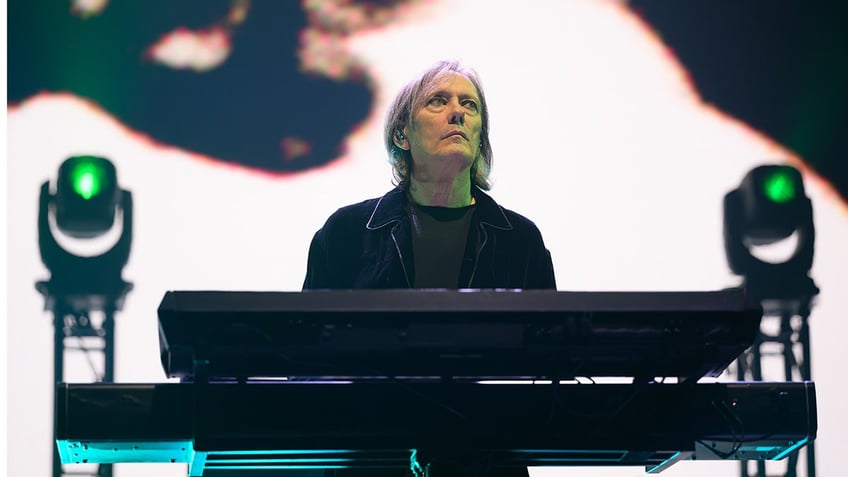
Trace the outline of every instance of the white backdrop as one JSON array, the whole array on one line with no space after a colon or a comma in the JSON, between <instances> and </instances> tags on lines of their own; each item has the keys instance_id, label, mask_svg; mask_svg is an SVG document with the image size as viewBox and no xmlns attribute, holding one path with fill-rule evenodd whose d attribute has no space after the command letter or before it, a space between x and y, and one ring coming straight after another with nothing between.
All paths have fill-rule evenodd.
<instances>
[{"instance_id":1,"label":"white backdrop","mask_svg":"<svg viewBox=\"0 0 848 477\"><path fill-rule=\"evenodd\" d=\"M135 239L124 277L136 285L116 323L116 380L124 382L164 382L158 359L156 308L166 289L298 290L302 282L310 237L332 211L340 206L384 193L392 186L381 138L382 115L394 91L438 58L458 59L479 70L490 105L495 158L493 195L500 203L533 219L540 228L554 259L558 286L563 290L712 290L739 283L727 268L722 244L721 199L754 166L768 162L803 166L802 160L739 121L700 101L680 66L650 30L617 1L537 1L517 10L512 2L442 1L413 11L392 26L356 34L345 41L345 53L362 59L378 82L373 113L347 141L347 154L327 167L285 179L243 170L147 139L142 132L129 130L96 105L70 95L42 94L8 111L8 475L50 475L53 327L33 282L49 277L39 259L36 225L39 184L54 177L63 159L78 154L104 155L116 164L121 185L134 193ZM842 455L848 447L848 387L842 363L843 337L848 336L848 296L843 292L847 261L848 211L820 178L806 172L806 188L813 202L818 237L813 276L823 293L811 316L813 363L819 405L818 476L830 477L845 474ZM669 476L739 475L737 462L683 462L664 473ZM117 477L185 475L185 465L116 465ZM641 476L642 468L561 469L539 468L532 475L586 475ZM83 358L68 358L67 381L86 381L91 378Z\"/></svg>"}]
</instances>

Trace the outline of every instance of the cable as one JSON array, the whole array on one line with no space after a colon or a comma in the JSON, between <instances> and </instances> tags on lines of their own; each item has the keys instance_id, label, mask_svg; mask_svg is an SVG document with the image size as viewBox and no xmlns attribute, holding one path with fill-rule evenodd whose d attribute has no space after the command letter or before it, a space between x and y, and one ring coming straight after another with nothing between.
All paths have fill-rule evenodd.
<instances>
[{"instance_id":1,"label":"cable","mask_svg":"<svg viewBox=\"0 0 848 477\"><path fill-rule=\"evenodd\" d=\"M91 356L92 349L85 346L82 337L77 336L78 345L78 349L84 352L84 354L94 376L96 382L102 382L104 376L99 375L96 368Z\"/></svg>"},{"instance_id":2,"label":"cable","mask_svg":"<svg viewBox=\"0 0 848 477\"><path fill-rule=\"evenodd\" d=\"M710 446L702 440L697 441L705 448L723 460L732 459L740 449L745 439L744 424L735 412L729 407L725 401L721 401L721 409L714 399L711 404L725 421L729 426L732 438L730 451L726 452L721 451ZM739 425L741 429L741 435L737 435L736 427L732 421L736 421Z\"/></svg>"}]
</instances>

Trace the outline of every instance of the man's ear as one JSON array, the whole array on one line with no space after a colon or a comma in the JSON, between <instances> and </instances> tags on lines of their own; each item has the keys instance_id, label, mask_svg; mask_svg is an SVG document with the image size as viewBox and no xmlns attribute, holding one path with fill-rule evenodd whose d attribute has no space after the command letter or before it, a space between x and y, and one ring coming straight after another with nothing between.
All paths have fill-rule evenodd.
<instances>
[{"instance_id":1,"label":"man's ear","mask_svg":"<svg viewBox=\"0 0 848 477\"><path fill-rule=\"evenodd\" d=\"M397 128L393 136L393 141L395 145L401 149L405 150L409 150L410 147L408 138L406 132L406 127L401 128Z\"/></svg>"}]
</instances>

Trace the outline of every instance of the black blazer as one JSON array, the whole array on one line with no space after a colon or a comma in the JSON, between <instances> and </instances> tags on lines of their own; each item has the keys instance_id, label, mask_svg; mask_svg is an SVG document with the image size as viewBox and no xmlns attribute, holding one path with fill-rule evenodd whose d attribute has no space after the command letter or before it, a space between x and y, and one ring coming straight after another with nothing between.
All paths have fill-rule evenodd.
<instances>
[{"instance_id":1,"label":"black blazer","mask_svg":"<svg viewBox=\"0 0 848 477\"><path fill-rule=\"evenodd\" d=\"M374 289L411 288L415 274L411 240L410 221L406 212L407 196L403 190L395 188L380 198L368 200L341 208L331 215L324 225L314 236L310 246L306 275L302 289ZM457 288L556 289L555 279L551 257L535 224L527 218L501 207L487 194L475 187L473 191L476 203Z\"/></svg>"}]
</instances>

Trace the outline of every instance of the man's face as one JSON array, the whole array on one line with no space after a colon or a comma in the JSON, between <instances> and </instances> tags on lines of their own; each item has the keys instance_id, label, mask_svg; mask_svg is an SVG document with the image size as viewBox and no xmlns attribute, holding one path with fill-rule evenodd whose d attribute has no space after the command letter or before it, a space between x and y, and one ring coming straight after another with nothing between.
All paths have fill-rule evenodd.
<instances>
[{"instance_id":1,"label":"man's face","mask_svg":"<svg viewBox=\"0 0 848 477\"><path fill-rule=\"evenodd\" d=\"M470 167L479 154L482 121L480 100L476 89L468 79L461 75L452 73L425 98L424 102L413 114L411 124L404 128L405 135L409 138L409 148L413 159L414 169L420 171L420 167L445 171L445 167L458 173Z\"/></svg>"}]
</instances>

